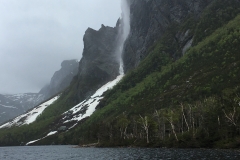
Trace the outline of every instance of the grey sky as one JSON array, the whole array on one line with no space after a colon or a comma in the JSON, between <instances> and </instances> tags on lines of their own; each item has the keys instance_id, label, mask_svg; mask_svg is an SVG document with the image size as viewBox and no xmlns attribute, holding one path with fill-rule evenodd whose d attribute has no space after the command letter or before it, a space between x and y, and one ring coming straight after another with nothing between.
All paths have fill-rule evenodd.
<instances>
[{"instance_id":1,"label":"grey sky","mask_svg":"<svg viewBox=\"0 0 240 160\"><path fill-rule=\"evenodd\" d=\"M0 0L0 93L14 93L37 92L46 84L50 81L50 79L54 72L58 70L62 61L66 59L80 59L81 57L83 47L83 43L82 39L86 29L90 27L98 30L102 24L110 26L115 26L117 19L121 16L120 1L122 0Z\"/></svg>"}]
</instances>

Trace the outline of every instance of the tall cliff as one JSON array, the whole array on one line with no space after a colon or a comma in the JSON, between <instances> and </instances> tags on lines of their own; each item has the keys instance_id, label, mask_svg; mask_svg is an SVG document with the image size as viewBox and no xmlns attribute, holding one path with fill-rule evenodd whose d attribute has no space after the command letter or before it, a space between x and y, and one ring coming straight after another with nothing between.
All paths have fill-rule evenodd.
<instances>
[{"instance_id":1,"label":"tall cliff","mask_svg":"<svg viewBox=\"0 0 240 160\"><path fill-rule=\"evenodd\" d=\"M77 75L77 80L76 85L78 102L79 101L83 100L94 93L96 90L106 83L116 78L119 73L119 59L116 53L118 26L114 28L102 25L98 31L88 28L86 31L83 39L84 43L84 49L82 55L82 59L80 60L79 67Z\"/></svg>"},{"instance_id":2,"label":"tall cliff","mask_svg":"<svg viewBox=\"0 0 240 160\"><path fill-rule=\"evenodd\" d=\"M123 54L124 68L125 72L132 69L137 67L141 60L142 60L146 57L148 53L148 49L156 43L163 35L170 26L174 25L178 25L184 22L188 17L193 16L197 19L199 18L203 10L207 6L213 1L211 0L199 0L195 1L191 0L130 0L130 15L131 21L130 25L131 27L131 31L127 40L125 46ZM189 31L185 33L179 33L183 35L176 35L176 41L181 41L180 46L182 50L193 36L194 34L188 35ZM173 58L178 58L182 55L180 55L175 50L172 54L171 52Z\"/></svg>"}]
</instances>

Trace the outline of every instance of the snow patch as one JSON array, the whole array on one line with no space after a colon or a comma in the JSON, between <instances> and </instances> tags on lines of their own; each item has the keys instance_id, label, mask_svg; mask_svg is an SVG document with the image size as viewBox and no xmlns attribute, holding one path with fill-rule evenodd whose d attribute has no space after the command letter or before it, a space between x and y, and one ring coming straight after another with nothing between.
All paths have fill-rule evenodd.
<instances>
[{"instance_id":1,"label":"snow patch","mask_svg":"<svg viewBox=\"0 0 240 160\"><path fill-rule=\"evenodd\" d=\"M57 131L53 131L49 133L48 132L47 136L53 135L57 133Z\"/></svg>"},{"instance_id":2,"label":"snow patch","mask_svg":"<svg viewBox=\"0 0 240 160\"><path fill-rule=\"evenodd\" d=\"M57 131L52 131L45 136L45 137L35 140L31 141L25 144L28 145L34 143L47 137L53 135L57 133Z\"/></svg>"},{"instance_id":3,"label":"snow patch","mask_svg":"<svg viewBox=\"0 0 240 160\"><path fill-rule=\"evenodd\" d=\"M36 119L45 109L59 98L59 96L55 97L44 103L35 108L31 111L30 112L30 116L28 116L25 123L28 124L29 124L35 121Z\"/></svg>"},{"instance_id":4,"label":"snow patch","mask_svg":"<svg viewBox=\"0 0 240 160\"><path fill-rule=\"evenodd\" d=\"M27 145L31 144L37 141L42 140L40 139L36 139L38 140L34 140L27 143L25 144Z\"/></svg>"},{"instance_id":5,"label":"snow patch","mask_svg":"<svg viewBox=\"0 0 240 160\"><path fill-rule=\"evenodd\" d=\"M62 123L67 123L73 121L79 121L91 115L92 115L95 110L96 106L98 105L100 100L103 98L102 94L106 91L111 88L115 85L121 80L124 75L119 75L115 80L111 81L104 85L100 88L87 100L85 100L80 103L62 114L66 116L63 118L64 122ZM73 115L71 119L68 118L68 113L72 113L70 114ZM76 124L69 128L69 129L74 127ZM85 112L84 114L84 110L86 110ZM82 113L80 112L83 111Z\"/></svg>"}]
</instances>

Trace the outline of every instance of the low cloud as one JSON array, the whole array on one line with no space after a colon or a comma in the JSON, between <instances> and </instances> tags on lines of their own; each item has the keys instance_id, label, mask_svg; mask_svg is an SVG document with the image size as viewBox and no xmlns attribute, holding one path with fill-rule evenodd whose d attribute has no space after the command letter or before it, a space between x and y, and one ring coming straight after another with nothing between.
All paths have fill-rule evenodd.
<instances>
[{"instance_id":1,"label":"low cloud","mask_svg":"<svg viewBox=\"0 0 240 160\"><path fill-rule=\"evenodd\" d=\"M37 92L45 85L49 82L51 77L56 70L60 69L60 65L63 60L70 59L80 59L83 48L83 43L82 39L86 29L90 27L98 30L102 24L110 26L115 26L117 20L121 15L120 0L52 0L51 1L47 0L2 0L0 3L0 71L0 93L14 93Z\"/></svg>"}]
</instances>

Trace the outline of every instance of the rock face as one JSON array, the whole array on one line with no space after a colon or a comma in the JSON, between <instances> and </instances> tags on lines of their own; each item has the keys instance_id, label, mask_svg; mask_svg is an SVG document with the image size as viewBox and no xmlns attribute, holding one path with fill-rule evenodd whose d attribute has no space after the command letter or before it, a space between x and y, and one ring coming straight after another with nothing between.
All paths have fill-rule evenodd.
<instances>
[{"instance_id":1,"label":"rock face","mask_svg":"<svg viewBox=\"0 0 240 160\"><path fill-rule=\"evenodd\" d=\"M96 90L109 81L113 80L118 76L119 72L119 59L116 54L117 37L118 31L118 27L109 27L102 25L98 31L88 28L85 33L83 40L84 42L84 48L81 61L80 59L77 81L77 90L78 102L88 97L93 94Z\"/></svg>"},{"instance_id":2,"label":"rock face","mask_svg":"<svg viewBox=\"0 0 240 160\"><path fill-rule=\"evenodd\" d=\"M75 75L76 77L78 70L78 64L79 66L78 60L66 60L61 63L61 69L55 72L52 78L51 79L50 84L41 89L39 93L44 95L45 99L47 99L53 96L62 91L67 87L68 87L72 80Z\"/></svg>"},{"instance_id":3,"label":"rock face","mask_svg":"<svg viewBox=\"0 0 240 160\"><path fill-rule=\"evenodd\" d=\"M130 4L131 23L130 21L131 30L128 38L125 44L123 55L124 67L125 72L134 68L138 66L139 62L146 57L147 53L147 49L153 45L155 41L159 39L164 33L169 26L174 23L178 24L182 22L190 15L194 15L195 18L198 18L201 14L204 8L212 2L211 0L151 0L129 0ZM183 44L184 51L185 50L184 46L189 46L191 43L191 38L185 37L188 40L182 40L187 44Z\"/></svg>"}]
</instances>

